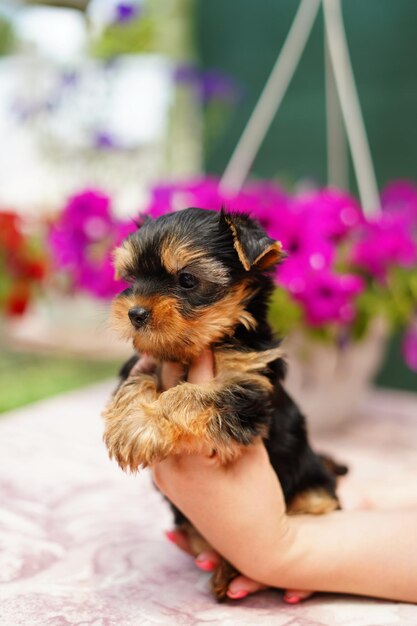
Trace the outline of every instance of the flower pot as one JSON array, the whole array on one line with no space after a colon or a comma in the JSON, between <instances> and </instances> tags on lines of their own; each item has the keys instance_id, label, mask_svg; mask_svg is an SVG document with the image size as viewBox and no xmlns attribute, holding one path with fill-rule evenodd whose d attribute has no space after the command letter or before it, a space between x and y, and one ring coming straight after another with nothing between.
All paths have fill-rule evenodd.
<instances>
[{"instance_id":1,"label":"flower pot","mask_svg":"<svg viewBox=\"0 0 417 626\"><path fill-rule=\"evenodd\" d=\"M307 418L309 429L313 432L320 432L336 428L355 417L363 396L378 370L384 355L387 341L388 331L385 321L377 318L370 327L366 336L360 341L352 341L340 346L315 340L301 333L294 333L283 343L289 367L285 387L299 405Z\"/></svg>"}]
</instances>

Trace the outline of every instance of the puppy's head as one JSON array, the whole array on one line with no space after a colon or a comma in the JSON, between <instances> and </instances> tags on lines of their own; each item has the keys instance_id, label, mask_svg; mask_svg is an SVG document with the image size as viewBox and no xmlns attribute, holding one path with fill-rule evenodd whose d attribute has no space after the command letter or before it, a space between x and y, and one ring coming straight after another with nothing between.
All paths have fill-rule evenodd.
<instances>
[{"instance_id":1,"label":"puppy's head","mask_svg":"<svg viewBox=\"0 0 417 626\"><path fill-rule=\"evenodd\" d=\"M152 354L156 359L189 362L205 348L225 337L232 335L237 325L242 324L247 328L256 327L256 319L245 309L255 293L260 275L277 263L281 255L281 244L268 237L261 227L245 215L189 208L147 222L136 232L129 236L115 252L116 275L131 284L114 301L112 307L112 321L123 337L132 339L137 352Z\"/></svg>"}]
</instances>

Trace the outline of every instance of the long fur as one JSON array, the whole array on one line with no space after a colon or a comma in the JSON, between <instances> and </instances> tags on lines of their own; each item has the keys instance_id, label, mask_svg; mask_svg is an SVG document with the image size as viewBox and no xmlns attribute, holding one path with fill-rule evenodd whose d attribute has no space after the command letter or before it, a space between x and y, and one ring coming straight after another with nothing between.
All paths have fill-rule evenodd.
<instances>
[{"instance_id":1,"label":"long fur","mask_svg":"<svg viewBox=\"0 0 417 626\"><path fill-rule=\"evenodd\" d=\"M149 354L157 360L180 361L185 369L205 348L212 346L215 358L215 377L209 384L199 386L184 382L166 392L162 391L157 374L136 372L129 378L132 367L137 368L138 356L133 357L121 370L122 383L105 412L105 439L110 455L115 457L123 469L135 470L177 452L215 451L222 464L231 461L258 436L263 438L273 467L280 479L289 513L321 514L340 507L335 490L337 464L316 454L309 445L305 418L283 387L286 369L280 345L267 320L268 299L273 289L272 270L281 257L281 245L267 236L261 227L247 216L191 208L148 222L128 239L115 254L116 273L130 282L130 286L113 303L112 315L114 323L122 336L131 340L137 352ZM237 572L229 565L222 564L213 577L213 590L219 599L224 598L230 580ZM128 314L132 307L145 308L149 314L146 323L139 327L132 325ZM182 513L173 507L176 524L184 528L192 528ZM196 283L191 289L181 287L181 275L185 271ZM196 530L189 531L195 542Z\"/></svg>"}]
</instances>

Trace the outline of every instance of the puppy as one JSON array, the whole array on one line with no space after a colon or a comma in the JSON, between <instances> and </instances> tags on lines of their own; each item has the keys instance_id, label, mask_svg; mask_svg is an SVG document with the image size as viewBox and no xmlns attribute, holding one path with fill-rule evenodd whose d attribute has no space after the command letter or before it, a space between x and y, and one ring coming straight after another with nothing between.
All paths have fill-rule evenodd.
<instances>
[{"instance_id":1,"label":"puppy","mask_svg":"<svg viewBox=\"0 0 417 626\"><path fill-rule=\"evenodd\" d=\"M268 299L274 287L272 275L274 267L283 257L280 243L269 238L261 226L246 215L189 208L148 221L125 240L115 253L116 274L130 284L113 302L111 317L120 334L133 342L136 353L146 355L145 359L136 355L121 369L122 382L104 413L105 423L104 439L111 458L115 458L123 470L135 471L161 460L172 454L214 451L221 464L232 461L258 437L263 437L273 467L278 475L290 514L322 514L340 508L335 489L335 475L345 473L345 468L317 455L309 446L304 416L283 388L285 365L281 348L267 320ZM199 385L183 382L165 392L161 388L159 363L173 360L183 365L185 374L190 363L208 347L214 351L215 377L210 383ZM224 599L230 581L238 572L223 560L212 576L212 589L218 599ZM205 541L174 506L175 524L187 533L193 550L197 554L208 547Z\"/></svg>"}]
</instances>

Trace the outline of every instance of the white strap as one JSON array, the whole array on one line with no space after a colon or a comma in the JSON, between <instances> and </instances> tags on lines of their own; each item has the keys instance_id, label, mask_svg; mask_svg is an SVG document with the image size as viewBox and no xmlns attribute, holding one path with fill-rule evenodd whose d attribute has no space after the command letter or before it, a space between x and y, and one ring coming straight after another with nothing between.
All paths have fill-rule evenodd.
<instances>
[{"instance_id":1,"label":"white strap","mask_svg":"<svg viewBox=\"0 0 417 626\"><path fill-rule=\"evenodd\" d=\"M271 73L233 153L220 182L220 190L227 192L236 192L241 189L249 173L255 158L273 119L279 107L297 67L315 20L321 0L301 0L299 7L289 32Z\"/></svg>"},{"instance_id":2,"label":"white strap","mask_svg":"<svg viewBox=\"0 0 417 626\"><path fill-rule=\"evenodd\" d=\"M379 210L379 199L377 183L349 55L341 9L340 0L301 0L299 7L285 41L266 84L237 144L220 182L220 189L224 192L238 192L242 187L249 173L261 145L286 92L297 67L311 31L321 2L323 6L325 24L325 36L337 91L351 153L363 211L366 216L375 215ZM328 152L330 151L330 138L328 138ZM328 118L327 127L329 132L330 122ZM328 153L328 159L332 156Z\"/></svg>"},{"instance_id":3,"label":"white strap","mask_svg":"<svg viewBox=\"0 0 417 626\"><path fill-rule=\"evenodd\" d=\"M379 197L377 184L370 151L349 55L346 37L343 24L340 0L323 0L323 6L326 36L335 80L349 144L361 202L364 214L368 217L379 212Z\"/></svg>"}]
</instances>

